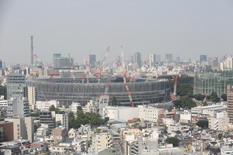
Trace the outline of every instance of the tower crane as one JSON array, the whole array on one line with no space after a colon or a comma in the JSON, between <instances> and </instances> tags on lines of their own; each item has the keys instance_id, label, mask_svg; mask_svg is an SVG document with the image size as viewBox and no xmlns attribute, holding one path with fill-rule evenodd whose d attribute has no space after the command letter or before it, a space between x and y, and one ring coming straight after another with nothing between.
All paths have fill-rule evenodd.
<instances>
[{"instance_id":1,"label":"tower crane","mask_svg":"<svg viewBox=\"0 0 233 155\"><path fill-rule=\"evenodd\" d=\"M209 93L207 93L203 101L199 110L199 113L201 113L202 107L206 101L208 94ZM197 114L196 119L196 121L199 115Z\"/></svg>"},{"instance_id":2,"label":"tower crane","mask_svg":"<svg viewBox=\"0 0 233 155\"><path fill-rule=\"evenodd\" d=\"M131 93L130 93L128 85L126 80L126 76L127 72L125 68L124 57L123 48L121 45L121 53L122 61L121 72L124 82L128 96L132 107L134 107L134 104L132 100Z\"/></svg>"},{"instance_id":3,"label":"tower crane","mask_svg":"<svg viewBox=\"0 0 233 155\"><path fill-rule=\"evenodd\" d=\"M54 84L55 81L53 77L57 75L60 75L58 74L54 74L56 70L54 70L51 74L48 70L47 68L46 70L49 75L50 75L53 82ZM37 55L35 55L33 56L37 58L35 59L39 59L38 60L42 66L43 68L44 66L44 65L40 59Z\"/></svg>"},{"instance_id":4,"label":"tower crane","mask_svg":"<svg viewBox=\"0 0 233 155\"><path fill-rule=\"evenodd\" d=\"M107 80L107 85L106 86L104 95L107 95L109 86L109 83L112 81Z\"/></svg>"},{"instance_id":5,"label":"tower crane","mask_svg":"<svg viewBox=\"0 0 233 155\"><path fill-rule=\"evenodd\" d=\"M174 79L174 87L173 100L172 98L173 102L176 98L177 84L177 79L179 75L180 69L182 66L182 61L178 70L178 72L175 78Z\"/></svg>"},{"instance_id":6,"label":"tower crane","mask_svg":"<svg viewBox=\"0 0 233 155\"><path fill-rule=\"evenodd\" d=\"M71 58L69 53L68 52L69 58L69 59L71 67L74 80L73 81L75 84L75 77L76 73L74 72L73 65L71 61Z\"/></svg>"}]
</instances>

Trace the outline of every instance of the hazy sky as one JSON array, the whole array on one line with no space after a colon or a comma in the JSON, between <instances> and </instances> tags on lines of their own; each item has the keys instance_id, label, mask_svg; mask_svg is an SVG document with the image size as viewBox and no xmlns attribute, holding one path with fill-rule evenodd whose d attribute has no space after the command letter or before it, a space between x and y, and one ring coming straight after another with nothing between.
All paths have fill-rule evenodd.
<instances>
[{"instance_id":1,"label":"hazy sky","mask_svg":"<svg viewBox=\"0 0 233 155\"><path fill-rule=\"evenodd\" d=\"M76 62L83 63L83 58L87 58L89 54L96 54L98 61L109 45L110 47L110 52L106 61L114 60L120 53L120 46L123 45L125 56L128 60L128 55L137 52L141 52L147 60L149 53L160 54L163 58L165 53L170 53L174 55L173 57L180 56L182 61L189 58L198 59L200 54L205 54L212 57L220 57L226 54L233 55L233 0L146 0L79 0L16 0L0 0L0 59L8 63L30 63L30 36L34 35L34 53L47 62L52 62L52 53L60 53L64 56L68 56L68 52L74 58Z\"/></svg>"}]
</instances>

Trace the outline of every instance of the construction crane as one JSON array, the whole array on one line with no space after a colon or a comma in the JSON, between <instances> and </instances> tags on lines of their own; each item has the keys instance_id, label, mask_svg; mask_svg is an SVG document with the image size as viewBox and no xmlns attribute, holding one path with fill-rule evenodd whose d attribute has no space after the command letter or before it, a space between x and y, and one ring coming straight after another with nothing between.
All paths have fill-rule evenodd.
<instances>
[{"instance_id":1,"label":"construction crane","mask_svg":"<svg viewBox=\"0 0 233 155\"><path fill-rule=\"evenodd\" d=\"M137 73L136 71L136 74L134 76L130 76L130 81L132 81L138 74L139 72L140 74L140 72L144 66L146 66L149 62L149 60L147 60L143 65L138 71ZM119 62L118 61L118 63L119 63Z\"/></svg>"},{"instance_id":2,"label":"construction crane","mask_svg":"<svg viewBox=\"0 0 233 155\"><path fill-rule=\"evenodd\" d=\"M203 101L199 110L199 113L201 113L202 107L206 101L208 96L208 93L207 93ZM196 121L199 115L197 114L196 119Z\"/></svg>"},{"instance_id":3,"label":"construction crane","mask_svg":"<svg viewBox=\"0 0 233 155\"><path fill-rule=\"evenodd\" d=\"M54 77L55 76L60 74L54 74L56 70L53 71L53 73L51 73L47 70L49 69L46 69L47 73L50 75L53 82L54 83L55 82ZM34 55L34 58L35 56L37 60L38 59L43 68L44 66L44 65L40 59L37 55Z\"/></svg>"},{"instance_id":4,"label":"construction crane","mask_svg":"<svg viewBox=\"0 0 233 155\"><path fill-rule=\"evenodd\" d=\"M75 76L76 74L73 69L73 66L70 55L68 52L69 58L69 59L71 67L74 80L73 81L75 84Z\"/></svg>"},{"instance_id":5,"label":"construction crane","mask_svg":"<svg viewBox=\"0 0 233 155\"><path fill-rule=\"evenodd\" d=\"M175 78L174 79L174 87L173 100L172 98L173 102L176 98L177 82L177 79L179 75L180 69L182 66L182 61L178 70L178 72Z\"/></svg>"},{"instance_id":6,"label":"construction crane","mask_svg":"<svg viewBox=\"0 0 233 155\"><path fill-rule=\"evenodd\" d=\"M121 73L123 78L127 93L128 93L128 96L132 107L134 107L134 104L132 100L131 93L130 93L128 85L126 80L126 76L127 72L125 68L124 57L123 48L121 45L121 54L122 60Z\"/></svg>"},{"instance_id":7,"label":"construction crane","mask_svg":"<svg viewBox=\"0 0 233 155\"><path fill-rule=\"evenodd\" d=\"M112 81L107 80L107 85L106 86L104 95L107 95L109 86L109 83Z\"/></svg>"},{"instance_id":8,"label":"construction crane","mask_svg":"<svg viewBox=\"0 0 233 155\"><path fill-rule=\"evenodd\" d=\"M95 62L96 67L100 70L98 72L91 70L95 73L93 74L98 76L98 83L100 83L101 76L104 65L107 57L107 55L110 50L109 51L110 46L109 46L106 51L103 61L102 65L99 67Z\"/></svg>"}]
</instances>

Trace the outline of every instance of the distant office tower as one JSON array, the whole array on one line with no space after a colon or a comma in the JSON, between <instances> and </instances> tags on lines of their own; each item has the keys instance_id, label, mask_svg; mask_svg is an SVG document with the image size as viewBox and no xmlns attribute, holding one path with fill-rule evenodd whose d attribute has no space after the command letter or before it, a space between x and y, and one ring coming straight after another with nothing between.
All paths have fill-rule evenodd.
<instances>
[{"instance_id":1,"label":"distant office tower","mask_svg":"<svg viewBox=\"0 0 233 155\"><path fill-rule=\"evenodd\" d=\"M141 66L141 53L137 52L134 54L134 63L138 65L140 68Z\"/></svg>"},{"instance_id":2,"label":"distant office tower","mask_svg":"<svg viewBox=\"0 0 233 155\"><path fill-rule=\"evenodd\" d=\"M156 59L156 55L154 54L149 54L149 67L155 67Z\"/></svg>"},{"instance_id":3,"label":"distant office tower","mask_svg":"<svg viewBox=\"0 0 233 155\"><path fill-rule=\"evenodd\" d=\"M225 68L228 69L232 70L233 68L233 57L227 57L225 61Z\"/></svg>"},{"instance_id":4,"label":"distant office tower","mask_svg":"<svg viewBox=\"0 0 233 155\"><path fill-rule=\"evenodd\" d=\"M229 119L229 122L232 123L233 123L233 107L232 109L233 105L233 98L232 85L227 85L227 111Z\"/></svg>"},{"instance_id":5,"label":"distant office tower","mask_svg":"<svg viewBox=\"0 0 233 155\"><path fill-rule=\"evenodd\" d=\"M205 61L206 63L207 59L207 55L200 55L200 63L203 61Z\"/></svg>"},{"instance_id":6,"label":"distant office tower","mask_svg":"<svg viewBox=\"0 0 233 155\"><path fill-rule=\"evenodd\" d=\"M57 58L61 58L61 54L60 53L56 53L54 54L53 55L53 67L55 67L55 59Z\"/></svg>"},{"instance_id":7,"label":"distant office tower","mask_svg":"<svg viewBox=\"0 0 233 155\"><path fill-rule=\"evenodd\" d=\"M12 98L21 99L19 98L24 97L24 92L26 85L26 79L25 75L17 74L8 74L7 77L7 98L8 100Z\"/></svg>"},{"instance_id":8,"label":"distant office tower","mask_svg":"<svg viewBox=\"0 0 233 155\"><path fill-rule=\"evenodd\" d=\"M31 36L31 65L33 65L33 36Z\"/></svg>"},{"instance_id":9,"label":"distant office tower","mask_svg":"<svg viewBox=\"0 0 233 155\"><path fill-rule=\"evenodd\" d=\"M173 61L173 55L168 53L169 54L165 54L165 60L170 63L174 62Z\"/></svg>"},{"instance_id":10,"label":"distant office tower","mask_svg":"<svg viewBox=\"0 0 233 155\"><path fill-rule=\"evenodd\" d=\"M177 57L176 60L177 63L180 63L180 57Z\"/></svg>"},{"instance_id":11,"label":"distant office tower","mask_svg":"<svg viewBox=\"0 0 233 155\"><path fill-rule=\"evenodd\" d=\"M59 58L55 58L55 63L53 64L56 64L52 67L59 69L57 68L71 68L70 61L68 57L61 57ZM72 57L71 59L72 67L74 63L74 61Z\"/></svg>"},{"instance_id":12,"label":"distant office tower","mask_svg":"<svg viewBox=\"0 0 233 155\"><path fill-rule=\"evenodd\" d=\"M212 63L211 67L214 71L216 69L217 70L219 66L218 62L218 58L216 57L214 57L212 61Z\"/></svg>"},{"instance_id":13,"label":"distant office tower","mask_svg":"<svg viewBox=\"0 0 233 155\"><path fill-rule=\"evenodd\" d=\"M133 55L129 55L128 58L128 64L133 63L134 63L134 60Z\"/></svg>"},{"instance_id":14,"label":"distant office tower","mask_svg":"<svg viewBox=\"0 0 233 155\"><path fill-rule=\"evenodd\" d=\"M156 61L157 63L161 62L161 55L157 55L156 57Z\"/></svg>"},{"instance_id":15,"label":"distant office tower","mask_svg":"<svg viewBox=\"0 0 233 155\"><path fill-rule=\"evenodd\" d=\"M95 65L96 61L96 55L89 55L89 64L93 66Z\"/></svg>"}]
</instances>

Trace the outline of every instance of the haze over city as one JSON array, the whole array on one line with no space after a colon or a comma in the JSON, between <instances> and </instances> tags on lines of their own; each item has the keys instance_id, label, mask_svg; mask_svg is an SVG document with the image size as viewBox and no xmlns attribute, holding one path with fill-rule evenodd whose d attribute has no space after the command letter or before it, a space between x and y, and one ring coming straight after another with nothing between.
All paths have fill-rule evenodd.
<instances>
[{"instance_id":1,"label":"haze over city","mask_svg":"<svg viewBox=\"0 0 233 155\"><path fill-rule=\"evenodd\" d=\"M126 57L140 51L147 60L149 53L160 54L163 60L165 53L172 53L174 57L179 56L183 61L189 58L199 60L199 55L204 54L213 57L220 57L226 54L230 55L233 50L233 0L219 1L215 0L197 1L183 1L179 0L175 1L171 0L167 1L137 1L133 0L129 1L108 1L104 0L98 1L67 1L55 0L45 1L15 0L11 1L5 0L0 1L0 50L1 58L4 62L11 63L30 63L30 36L34 35L34 53L38 55L47 62L52 63L52 53L60 53L65 57L69 52L74 58L74 62L83 63L83 58L87 59L89 54L96 54L99 61L109 45L111 50L107 62L113 61L120 53L120 46L123 45Z\"/></svg>"}]
</instances>

